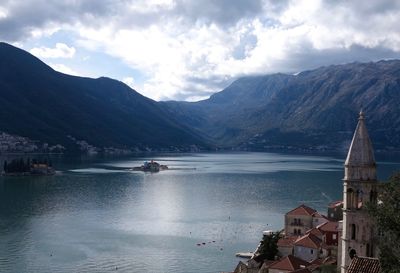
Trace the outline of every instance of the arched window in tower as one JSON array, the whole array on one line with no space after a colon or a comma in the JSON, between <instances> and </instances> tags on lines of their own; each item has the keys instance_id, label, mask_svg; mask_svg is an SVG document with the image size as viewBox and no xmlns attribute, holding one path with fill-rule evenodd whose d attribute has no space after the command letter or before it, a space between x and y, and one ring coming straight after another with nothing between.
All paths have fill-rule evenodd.
<instances>
[{"instance_id":1,"label":"arched window in tower","mask_svg":"<svg viewBox=\"0 0 400 273\"><path fill-rule=\"evenodd\" d=\"M354 207L353 205L354 193L353 189L349 188L346 193L346 209L353 209Z\"/></svg>"},{"instance_id":2,"label":"arched window in tower","mask_svg":"<svg viewBox=\"0 0 400 273\"><path fill-rule=\"evenodd\" d=\"M350 226L351 236L351 240L355 240L356 238L356 226L355 224L351 224Z\"/></svg>"},{"instance_id":3,"label":"arched window in tower","mask_svg":"<svg viewBox=\"0 0 400 273\"><path fill-rule=\"evenodd\" d=\"M371 190L370 193L370 202L372 203L376 203L377 201L377 192L375 190Z\"/></svg>"},{"instance_id":4,"label":"arched window in tower","mask_svg":"<svg viewBox=\"0 0 400 273\"><path fill-rule=\"evenodd\" d=\"M356 207L357 209L361 209L363 205L363 191L361 190L357 190L356 193Z\"/></svg>"},{"instance_id":5,"label":"arched window in tower","mask_svg":"<svg viewBox=\"0 0 400 273\"><path fill-rule=\"evenodd\" d=\"M374 247L373 243L370 244L370 248L369 252L370 256L368 257L374 257Z\"/></svg>"},{"instance_id":6,"label":"arched window in tower","mask_svg":"<svg viewBox=\"0 0 400 273\"><path fill-rule=\"evenodd\" d=\"M349 255L352 260L356 255L356 250L355 249L351 249L349 252Z\"/></svg>"}]
</instances>

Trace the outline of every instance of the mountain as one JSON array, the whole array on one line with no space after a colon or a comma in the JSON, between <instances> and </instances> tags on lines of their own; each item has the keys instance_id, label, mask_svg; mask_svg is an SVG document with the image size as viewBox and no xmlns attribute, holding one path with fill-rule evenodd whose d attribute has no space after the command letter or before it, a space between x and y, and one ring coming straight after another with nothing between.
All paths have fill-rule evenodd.
<instances>
[{"instance_id":1,"label":"mountain","mask_svg":"<svg viewBox=\"0 0 400 273\"><path fill-rule=\"evenodd\" d=\"M308 150L313 149L344 150L348 148L357 121L358 113L362 107L367 116L367 125L375 148L389 150L400 149L400 60L392 60L367 63L354 63L342 65L334 65L300 73L295 75L278 74L240 78L225 89L213 95L209 99L193 103L169 101L161 103L166 110L205 137L213 140L220 146L255 150L282 149L293 149Z\"/></svg>"},{"instance_id":2,"label":"mountain","mask_svg":"<svg viewBox=\"0 0 400 273\"><path fill-rule=\"evenodd\" d=\"M0 133L0 143L11 135L22 136L14 138L16 142L60 144L66 147L68 151L75 151L91 145L102 148L109 147L139 150L188 150L194 147L210 148L216 146L228 149L267 150L276 149L317 150L347 150L357 121L359 109L363 109L367 117L367 125L375 148L386 150L400 150L400 61L396 60L328 66L300 73L296 75L278 74L247 77L240 78L220 92L214 94L209 99L197 102L156 102L141 95L121 82L104 77L95 79L72 76L57 72L27 52L4 43L0 43Z\"/></svg>"},{"instance_id":3,"label":"mountain","mask_svg":"<svg viewBox=\"0 0 400 273\"><path fill-rule=\"evenodd\" d=\"M21 136L50 145L61 144L71 151L79 149L77 142L82 140L96 147L108 147L136 149L142 150L148 148L160 150L187 149L193 144L199 146L206 146L204 140L196 133L184 125L180 124L171 116L156 102L141 95L121 82L104 77L96 79L77 77L64 74L54 70L29 53L5 43L0 43L0 132Z\"/></svg>"}]
</instances>

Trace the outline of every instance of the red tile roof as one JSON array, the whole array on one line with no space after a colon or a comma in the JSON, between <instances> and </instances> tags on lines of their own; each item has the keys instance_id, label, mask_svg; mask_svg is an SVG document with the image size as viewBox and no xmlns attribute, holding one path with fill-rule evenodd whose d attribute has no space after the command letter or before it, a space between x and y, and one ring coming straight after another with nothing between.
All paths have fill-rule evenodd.
<instances>
[{"instance_id":1,"label":"red tile roof","mask_svg":"<svg viewBox=\"0 0 400 273\"><path fill-rule=\"evenodd\" d=\"M316 227L319 229L319 230L325 233L326 232L338 232L339 223L338 222L331 221L323 223Z\"/></svg>"},{"instance_id":2,"label":"red tile roof","mask_svg":"<svg viewBox=\"0 0 400 273\"><path fill-rule=\"evenodd\" d=\"M310 233L318 237L320 236L322 237L324 235L322 231L317 228L313 228L311 229L307 231L306 230L306 234Z\"/></svg>"},{"instance_id":3,"label":"red tile roof","mask_svg":"<svg viewBox=\"0 0 400 273\"><path fill-rule=\"evenodd\" d=\"M310 265L309 263L303 260L292 255L289 255L272 264L267 268L272 269L274 269L292 271L297 270L302 268L302 266L306 266Z\"/></svg>"},{"instance_id":4,"label":"red tile roof","mask_svg":"<svg viewBox=\"0 0 400 273\"><path fill-rule=\"evenodd\" d=\"M316 236L313 234L309 233L305 235L296 240L294 244L296 246L301 246L309 248L317 249L321 247L321 245L322 241Z\"/></svg>"},{"instance_id":5,"label":"red tile roof","mask_svg":"<svg viewBox=\"0 0 400 273\"><path fill-rule=\"evenodd\" d=\"M380 263L378 259L374 258L362 257L357 257L357 256L352 259L347 271L347 273L379 273L381 272Z\"/></svg>"},{"instance_id":6,"label":"red tile roof","mask_svg":"<svg viewBox=\"0 0 400 273\"><path fill-rule=\"evenodd\" d=\"M298 207L292 210L285 214L288 215L307 215L311 216L317 211L303 204Z\"/></svg>"},{"instance_id":7,"label":"red tile roof","mask_svg":"<svg viewBox=\"0 0 400 273\"><path fill-rule=\"evenodd\" d=\"M327 219L327 217L326 216L319 213L320 212L316 212L312 214L313 217L317 217Z\"/></svg>"},{"instance_id":8,"label":"red tile roof","mask_svg":"<svg viewBox=\"0 0 400 273\"><path fill-rule=\"evenodd\" d=\"M277 246L280 247L292 247L294 243L299 237L295 236L292 236L288 237L280 238L277 243Z\"/></svg>"},{"instance_id":9,"label":"red tile roof","mask_svg":"<svg viewBox=\"0 0 400 273\"><path fill-rule=\"evenodd\" d=\"M324 265L336 265L337 261L336 262L336 258L329 256L324 259L320 258L314 260L310 262L312 264L307 268L312 271L313 271L319 268Z\"/></svg>"}]
</instances>

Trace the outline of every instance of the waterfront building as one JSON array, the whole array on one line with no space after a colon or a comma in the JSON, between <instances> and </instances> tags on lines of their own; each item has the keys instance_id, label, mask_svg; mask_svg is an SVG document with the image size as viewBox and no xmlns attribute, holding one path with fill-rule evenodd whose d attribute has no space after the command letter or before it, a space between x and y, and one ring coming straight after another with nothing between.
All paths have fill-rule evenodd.
<instances>
[{"instance_id":1,"label":"waterfront building","mask_svg":"<svg viewBox=\"0 0 400 273\"><path fill-rule=\"evenodd\" d=\"M376 257L377 253L374 237L375 233L374 226L372 220L369 216L365 205L369 202L377 202L377 189L378 185L376 171L376 165L372 146L365 123L365 116L361 110L358 122L348 153L345 163L344 185L344 200L341 249L341 262L337 263L341 265L341 273L348 273L348 269L352 259L357 256Z\"/></svg>"},{"instance_id":2,"label":"waterfront building","mask_svg":"<svg viewBox=\"0 0 400 273\"><path fill-rule=\"evenodd\" d=\"M325 248L322 240L313 234L311 233L307 233L309 234L304 235L294 242L294 256L304 260L310 262L319 258L323 258L327 257L328 253L327 249Z\"/></svg>"},{"instance_id":3,"label":"waterfront building","mask_svg":"<svg viewBox=\"0 0 400 273\"><path fill-rule=\"evenodd\" d=\"M285 236L301 236L305 234L309 230L323 223L328 221L325 216L321 215L314 209L303 204L298 207L292 210L285 214Z\"/></svg>"},{"instance_id":4,"label":"waterfront building","mask_svg":"<svg viewBox=\"0 0 400 273\"><path fill-rule=\"evenodd\" d=\"M283 237L279 239L277 243L278 249L278 255L282 257L290 255L293 255L294 243L299 237L297 236L291 236L287 237Z\"/></svg>"}]
</instances>

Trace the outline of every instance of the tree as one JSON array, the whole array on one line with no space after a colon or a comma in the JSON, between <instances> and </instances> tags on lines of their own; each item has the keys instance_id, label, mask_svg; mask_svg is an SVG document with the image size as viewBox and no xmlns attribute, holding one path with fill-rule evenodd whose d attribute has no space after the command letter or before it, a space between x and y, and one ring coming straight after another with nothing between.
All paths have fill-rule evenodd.
<instances>
[{"instance_id":1,"label":"tree","mask_svg":"<svg viewBox=\"0 0 400 273\"><path fill-rule=\"evenodd\" d=\"M261 244L259 251L260 255L263 255L265 259L272 260L274 260L278 252L278 247L277 245L278 241L281 237L281 232L274 232L268 235L264 235Z\"/></svg>"},{"instance_id":2,"label":"tree","mask_svg":"<svg viewBox=\"0 0 400 273\"><path fill-rule=\"evenodd\" d=\"M371 216L375 219L378 230L378 235L379 257L382 269L382 273L394 273L399 272L400 264L400 188L400 172L396 173L397 174L392 175L388 182L383 184L379 194L379 200L377 204L370 204L368 208Z\"/></svg>"}]
</instances>

